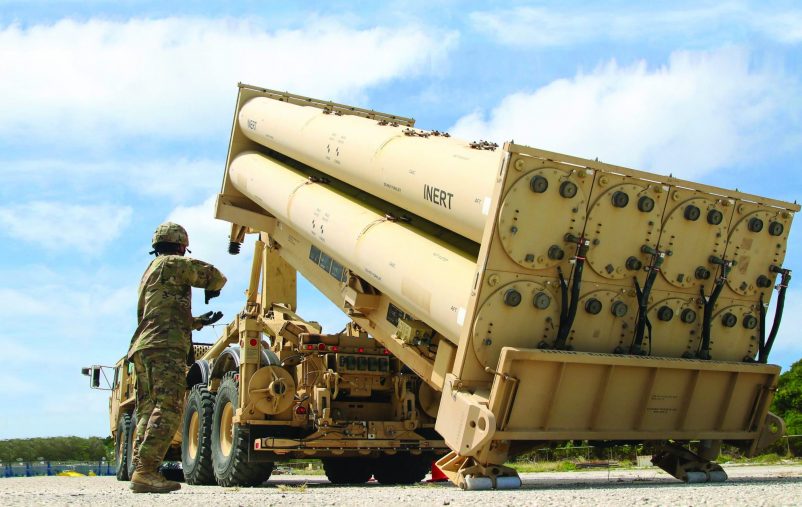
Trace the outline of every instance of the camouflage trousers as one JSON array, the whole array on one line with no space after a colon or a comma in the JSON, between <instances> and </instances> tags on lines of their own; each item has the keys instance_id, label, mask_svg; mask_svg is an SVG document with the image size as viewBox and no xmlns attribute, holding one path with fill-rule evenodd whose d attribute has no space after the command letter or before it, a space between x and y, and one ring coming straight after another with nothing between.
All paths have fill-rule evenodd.
<instances>
[{"instance_id":1,"label":"camouflage trousers","mask_svg":"<svg viewBox=\"0 0 802 507\"><path fill-rule=\"evenodd\" d=\"M138 471L155 471L162 462L181 420L183 409L183 403L186 386L185 375L186 354L177 349L146 349L136 352L132 357L136 374L136 408L137 424L132 458Z\"/></svg>"}]
</instances>

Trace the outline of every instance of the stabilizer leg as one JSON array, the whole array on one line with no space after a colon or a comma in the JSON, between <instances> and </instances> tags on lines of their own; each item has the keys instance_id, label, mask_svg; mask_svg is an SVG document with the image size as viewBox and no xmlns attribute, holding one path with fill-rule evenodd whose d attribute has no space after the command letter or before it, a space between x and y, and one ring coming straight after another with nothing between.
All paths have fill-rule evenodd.
<instances>
[{"instance_id":1,"label":"stabilizer leg","mask_svg":"<svg viewBox=\"0 0 802 507\"><path fill-rule=\"evenodd\" d=\"M479 464L471 457L459 455L452 451L435 463L449 479L453 483L465 490L515 489L520 488L522 484L517 472L513 469L502 465L488 464Z\"/></svg>"},{"instance_id":2,"label":"stabilizer leg","mask_svg":"<svg viewBox=\"0 0 802 507\"><path fill-rule=\"evenodd\" d=\"M652 456L652 463L676 478L687 483L722 482L727 480L727 475L720 465L706 459L675 443L666 443Z\"/></svg>"}]
</instances>

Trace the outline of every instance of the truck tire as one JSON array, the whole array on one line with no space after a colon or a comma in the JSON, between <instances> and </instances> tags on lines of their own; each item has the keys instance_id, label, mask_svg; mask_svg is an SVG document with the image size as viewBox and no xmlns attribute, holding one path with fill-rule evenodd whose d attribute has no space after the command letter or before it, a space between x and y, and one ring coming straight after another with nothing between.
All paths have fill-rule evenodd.
<instances>
[{"instance_id":1,"label":"truck tire","mask_svg":"<svg viewBox=\"0 0 802 507\"><path fill-rule=\"evenodd\" d=\"M126 466L128 477L132 477L136 467L133 457L133 443L135 439L137 422L136 411L134 410L130 416L130 429L126 443L126 454L127 452Z\"/></svg>"},{"instance_id":2,"label":"truck tire","mask_svg":"<svg viewBox=\"0 0 802 507\"><path fill-rule=\"evenodd\" d=\"M430 454L424 453L420 455L402 454L398 454L390 456L384 456L374 460L373 471L374 476L379 483L384 484L413 484L422 481L423 479L430 470L431 464L434 459Z\"/></svg>"},{"instance_id":3,"label":"truck tire","mask_svg":"<svg viewBox=\"0 0 802 507\"><path fill-rule=\"evenodd\" d=\"M212 427L212 458L214 474L218 484L225 487L238 486L252 487L264 483L271 475L273 468L273 463L252 463L248 461L249 439L247 432L239 425L233 425L233 418L238 402L238 382L233 371L225 374L222 380L215 399Z\"/></svg>"},{"instance_id":4,"label":"truck tire","mask_svg":"<svg viewBox=\"0 0 802 507\"><path fill-rule=\"evenodd\" d=\"M183 417L182 430L181 460L186 483L192 485L211 485L216 483L212 460L212 423L215 400L215 396L202 383L192 387L187 399Z\"/></svg>"},{"instance_id":5,"label":"truck tire","mask_svg":"<svg viewBox=\"0 0 802 507\"><path fill-rule=\"evenodd\" d=\"M334 484L363 484L370 480L372 474L372 464L375 460L368 458L323 458L322 460L324 471L329 481Z\"/></svg>"},{"instance_id":6,"label":"truck tire","mask_svg":"<svg viewBox=\"0 0 802 507\"><path fill-rule=\"evenodd\" d=\"M128 445L131 430L130 415L126 413L119 417L115 439L116 478L120 481L128 481L130 478L128 471L129 452Z\"/></svg>"}]
</instances>

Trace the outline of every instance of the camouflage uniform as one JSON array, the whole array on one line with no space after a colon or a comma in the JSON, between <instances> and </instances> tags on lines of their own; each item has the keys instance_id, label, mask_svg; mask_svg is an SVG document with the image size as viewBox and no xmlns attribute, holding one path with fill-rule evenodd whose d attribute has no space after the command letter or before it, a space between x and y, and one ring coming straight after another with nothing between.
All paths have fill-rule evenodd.
<instances>
[{"instance_id":1,"label":"camouflage uniform","mask_svg":"<svg viewBox=\"0 0 802 507\"><path fill-rule=\"evenodd\" d=\"M185 363L191 344L191 329L201 329L203 322L191 316L191 286L219 292L227 280L218 269L207 263L178 255L160 255L153 260L143 275L139 288L138 315L138 326L134 334L128 356L134 364L137 377L137 424L133 456L137 470L156 470L163 458L179 425L182 413L185 388Z\"/></svg>"}]
</instances>

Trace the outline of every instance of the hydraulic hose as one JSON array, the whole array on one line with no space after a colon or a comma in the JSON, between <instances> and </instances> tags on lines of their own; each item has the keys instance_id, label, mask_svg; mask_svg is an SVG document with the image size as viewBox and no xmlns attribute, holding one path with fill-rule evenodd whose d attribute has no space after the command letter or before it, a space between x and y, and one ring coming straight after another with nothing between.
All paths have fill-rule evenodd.
<instances>
[{"instance_id":1,"label":"hydraulic hose","mask_svg":"<svg viewBox=\"0 0 802 507\"><path fill-rule=\"evenodd\" d=\"M567 318L568 312L568 286L566 281L560 268L558 268L558 272L561 290L561 303L560 316L559 329L562 329Z\"/></svg>"},{"instance_id":2,"label":"hydraulic hose","mask_svg":"<svg viewBox=\"0 0 802 507\"><path fill-rule=\"evenodd\" d=\"M642 253L652 254L653 258L651 265L647 268L649 272L642 289L635 278L634 281L638 303L638 312L635 335L630 350L630 354L637 355L643 355L643 350L642 346L645 334L645 330L649 327L650 341L650 349L651 347L651 324L648 318L648 301L653 285L663 263L666 255L671 255L670 251L666 252L662 252L646 245L641 248Z\"/></svg>"},{"instance_id":3,"label":"hydraulic hose","mask_svg":"<svg viewBox=\"0 0 802 507\"><path fill-rule=\"evenodd\" d=\"M559 337L567 319L568 311L568 287L560 266L557 268L560 287L561 302L557 336ZM538 344L538 348L543 349L551 348L550 346L544 339Z\"/></svg>"},{"instance_id":4,"label":"hydraulic hose","mask_svg":"<svg viewBox=\"0 0 802 507\"><path fill-rule=\"evenodd\" d=\"M704 309L703 313L702 334L699 352L697 354L697 358L705 360L711 360L710 347L712 320L712 313L718 298L725 284L731 268L735 265L735 261L726 261L725 259L712 256L709 259L711 263L722 266L722 274L716 281L712 292L709 298L705 296L704 287L700 287L700 294Z\"/></svg>"},{"instance_id":5,"label":"hydraulic hose","mask_svg":"<svg viewBox=\"0 0 802 507\"><path fill-rule=\"evenodd\" d=\"M582 276L588 248L589 248L589 242L583 238L577 238L569 233L565 239L569 242L574 242L578 243L578 251L575 260L575 265L572 278L570 305L564 319L561 317L561 321L557 338L554 345L554 349L565 349L567 338L574 322L578 306L578 301L580 296Z\"/></svg>"},{"instance_id":6,"label":"hydraulic hose","mask_svg":"<svg viewBox=\"0 0 802 507\"><path fill-rule=\"evenodd\" d=\"M759 329L758 352L758 362L764 362L766 338L766 310L764 302L764 296L761 292L759 300Z\"/></svg>"},{"instance_id":7,"label":"hydraulic hose","mask_svg":"<svg viewBox=\"0 0 802 507\"><path fill-rule=\"evenodd\" d=\"M781 273L782 275L779 291L777 305L771 331L765 342L763 340L765 337L765 310L763 306L762 293L760 306L761 312L761 339L759 353L759 362L763 363L767 363L770 352L777 335L781 321L784 308L784 302L787 289L791 279L791 271L774 266L772 266L772 271Z\"/></svg>"}]
</instances>

